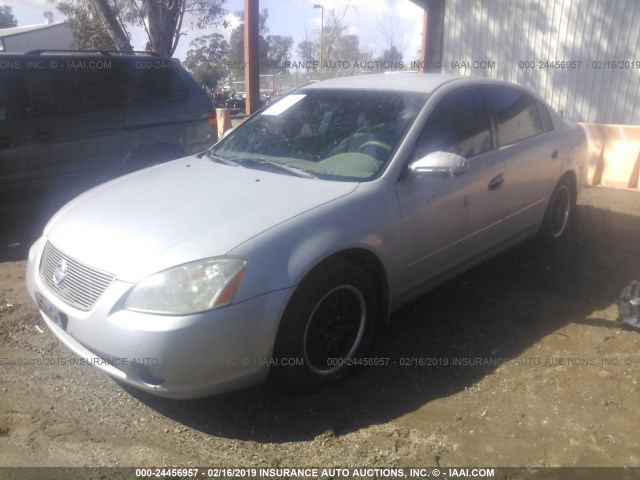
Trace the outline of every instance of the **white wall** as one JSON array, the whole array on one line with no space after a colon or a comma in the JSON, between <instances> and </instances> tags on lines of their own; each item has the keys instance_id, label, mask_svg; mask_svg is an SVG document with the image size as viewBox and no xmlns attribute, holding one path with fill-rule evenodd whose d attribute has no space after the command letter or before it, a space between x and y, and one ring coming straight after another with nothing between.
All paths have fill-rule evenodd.
<instances>
[{"instance_id":1,"label":"white wall","mask_svg":"<svg viewBox=\"0 0 640 480\"><path fill-rule=\"evenodd\" d=\"M564 113L565 118L581 122L640 125L640 0L446 0L443 46L443 72L496 78L527 87L539 94L555 109ZM540 68L539 62L580 61L580 68ZM473 64L474 60L494 62L494 68L480 64ZM533 61L534 69L522 62ZM470 61L470 66L462 66L462 61Z\"/></svg>"},{"instance_id":2,"label":"white wall","mask_svg":"<svg viewBox=\"0 0 640 480\"><path fill-rule=\"evenodd\" d=\"M5 52L16 53L25 53L29 51L40 49L62 49L66 50L75 49L75 46L71 30L66 24L62 24L9 36L3 39L4 43Z\"/></svg>"}]
</instances>

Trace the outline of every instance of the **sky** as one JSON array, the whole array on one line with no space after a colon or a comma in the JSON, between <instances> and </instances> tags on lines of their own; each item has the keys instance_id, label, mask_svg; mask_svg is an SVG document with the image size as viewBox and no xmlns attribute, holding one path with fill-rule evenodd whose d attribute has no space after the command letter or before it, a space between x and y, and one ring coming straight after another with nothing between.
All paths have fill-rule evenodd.
<instances>
[{"instance_id":1,"label":"sky","mask_svg":"<svg viewBox=\"0 0 640 480\"><path fill-rule=\"evenodd\" d=\"M324 13L325 25L330 17L328 10L333 8L337 14L347 10L342 24L348 28L348 32L360 36L360 49L373 52L374 57L381 55L384 49L388 47L385 32L393 32L398 47L403 53L405 61L418 60L422 28L422 10L409 0L260 0L260 10L267 8L270 13L266 24L270 34L294 37L294 46L292 60L303 60L295 54L296 44L306 38L317 39L320 31L321 19L321 9L312 8L314 4L321 4L325 9ZM59 12L46 0L0 0L0 4L10 5L19 26L45 23L43 12L48 10L54 12L54 21L64 20L64 16ZM231 30L219 27L198 31L186 31L178 46L174 56L183 59L189 47L189 42L199 36L215 32L223 34L228 39ZM243 11L243 0L226 0L225 7L230 13L228 19L232 26L238 23L232 12ZM141 29L131 29L133 47L142 50L146 42L146 36Z\"/></svg>"}]
</instances>

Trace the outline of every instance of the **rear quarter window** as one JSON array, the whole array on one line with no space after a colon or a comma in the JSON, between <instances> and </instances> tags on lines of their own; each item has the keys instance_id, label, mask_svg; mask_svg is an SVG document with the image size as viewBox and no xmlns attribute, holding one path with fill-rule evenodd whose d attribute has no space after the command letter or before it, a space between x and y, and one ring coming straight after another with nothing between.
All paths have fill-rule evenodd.
<instances>
[{"instance_id":1,"label":"rear quarter window","mask_svg":"<svg viewBox=\"0 0 640 480\"><path fill-rule=\"evenodd\" d=\"M129 71L131 78L129 85L129 101L132 106L137 106L155 104L178 103L184 101L188 93L185 83L176 70L168 68L156 69L143 69L137 68Z\"/></svg>"},{"instance_id":2,"label":"rear quarter window","mask_svg":"<svg viewBox=\"0 0 640 480\"><path fill-rule=\"evenodd\" d=\"M537 103L541 121L542 128L544 132L548 132L554 129L553 122L549 111L549 107L542 102L538 101Z\"/></svg>"}]
</instances>

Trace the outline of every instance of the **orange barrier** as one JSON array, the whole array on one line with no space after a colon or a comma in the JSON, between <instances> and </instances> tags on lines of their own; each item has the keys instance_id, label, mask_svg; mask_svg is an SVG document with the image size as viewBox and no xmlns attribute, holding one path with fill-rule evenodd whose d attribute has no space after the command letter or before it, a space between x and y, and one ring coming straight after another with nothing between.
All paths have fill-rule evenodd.
<instances>
[{"instance_id":1,"label":"orange barrier","mask_svg":"<svg viewBox=\"0 0 640 480\"><path fill-rule=\"evenodd\" d=\"M626 125L580 124L587 134L589 145L589 165L588 184L593 185L600 185L619 188L630 188L637 189L639 185L640 161L640 126Z\"/></svg>"},{"instance_id":2,"label":"orange barrier","mask_svg":"<svg viewBox=\"0 0 640 480\"><path fill-rule=\"evenodd\" d=\"M223 138L225 132L232 128L231 117L231 112L229 108L216 108L216 110L218 137L219 140Z\"/></svg>"}]
</instances>

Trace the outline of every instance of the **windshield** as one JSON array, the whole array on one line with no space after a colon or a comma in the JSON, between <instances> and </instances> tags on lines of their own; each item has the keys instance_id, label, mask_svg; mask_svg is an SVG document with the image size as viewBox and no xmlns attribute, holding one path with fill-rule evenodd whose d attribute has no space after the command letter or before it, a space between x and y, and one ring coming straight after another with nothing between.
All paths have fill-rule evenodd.
<instances>
[{"instance_id":1,"label":"windshield","mask_svg":"<svg viewBox=\"0 0 640 480\"><path fill-rule=\"evenodd\" d=\"M380 172L390 158L396 147L426 101L426 94L387 91L308 89L295 92L283 98L248 120L212 148L212 153L222 159L233 161L252 168L259 168L269 164L278 166L276 170L284 172L283 165L291 171L297 170L309 176L338 180L352 180L359 181L372 178Z\"/></svg>"}]
</instances>

